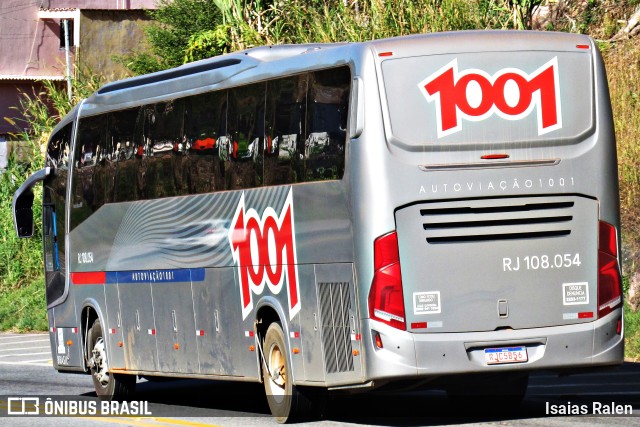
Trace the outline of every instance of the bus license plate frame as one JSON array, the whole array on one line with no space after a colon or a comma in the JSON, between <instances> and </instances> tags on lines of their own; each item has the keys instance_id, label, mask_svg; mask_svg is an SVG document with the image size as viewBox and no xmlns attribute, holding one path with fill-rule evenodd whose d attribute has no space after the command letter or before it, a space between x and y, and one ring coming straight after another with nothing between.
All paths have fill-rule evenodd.
<instances>
[{"instance_id":1,"label":"bus license plate frame","mask_svg":"<svg viewBox=\"0 0 640 427\"><path fill-rule=\"evenodd\" d=\"M525 346L517 346L513 347L508 347L488 348L484 350L485 361L487 365L497 365L517 363L523 363L528 361L528 353Z\"/></svg>"}]
</instances>

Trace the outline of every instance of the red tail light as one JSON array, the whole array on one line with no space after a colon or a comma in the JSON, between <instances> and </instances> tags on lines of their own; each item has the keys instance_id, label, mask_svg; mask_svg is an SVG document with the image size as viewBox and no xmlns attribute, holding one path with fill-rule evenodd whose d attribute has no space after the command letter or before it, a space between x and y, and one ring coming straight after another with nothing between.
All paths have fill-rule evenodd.
<instances>
[{"instance_id":1,"label":"red tail light","mask_svg":"<svg viewBox=\"0 0 640 427\"><path fill-rule=\"evenodd\" d=\"M603 317L622 305L622 283L619 266L617 258L617 237L615 227L605 222L600 221L599 226L598 259L598 318Z\"/></svg>"},{"instance_id":2,"label":"red tail light","mask_svg":"<svg viewBox=\"0 0 640 427\"><path fill-rule=\"evenodd\" d=\"M392 232L376 239L374 243L374 276L369 295L369 311L370 317L398 329L406 330L402 283L397 236L397 232Z\"/></svg>"}]
</instances>

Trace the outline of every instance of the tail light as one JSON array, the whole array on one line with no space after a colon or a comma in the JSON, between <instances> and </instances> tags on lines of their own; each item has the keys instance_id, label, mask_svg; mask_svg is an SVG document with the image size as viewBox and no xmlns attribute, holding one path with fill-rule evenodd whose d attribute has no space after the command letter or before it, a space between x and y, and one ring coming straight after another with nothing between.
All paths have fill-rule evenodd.
<instances>
[{"instance_id":1,"label":"tail light","mask_svg":"<svg viewBox=\"0 0 640 427\"><path fill-rule=\"evenodd\" d=\"M371 318L401 330L406 330L403 293L397 236L397 232L392 232L377 238L374 242L374 275L369 295L369 313Z\"/></svg>"},{"instance_id":2,"label":"tail light","mask_svg":"<svg viewBox=\"0 0 640 427\"><path fill-rule=\"evenodd\" d=\"M605 222L599 221L598 261L598 318L603 317L622 305L622 283L617 256L617 236L615 227Z\"/></svg>"}]
</instances>

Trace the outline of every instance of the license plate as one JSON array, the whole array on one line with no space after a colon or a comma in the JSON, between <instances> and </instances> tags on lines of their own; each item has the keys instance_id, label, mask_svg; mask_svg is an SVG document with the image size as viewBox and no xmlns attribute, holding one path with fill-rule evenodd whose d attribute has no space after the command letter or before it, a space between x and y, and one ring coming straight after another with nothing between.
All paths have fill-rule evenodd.
<instances>
[{"instance_id":1,"label":"license plate","mask_svg":"<svg viewBox=\"0 0 640 427\"><path fill-rule=\"evenodd\" d=\"M497 364L519 363L528 361L527 348L523 347L494 348L484 350L485 362L490 365Z\"/></svg>"}]
</instances>

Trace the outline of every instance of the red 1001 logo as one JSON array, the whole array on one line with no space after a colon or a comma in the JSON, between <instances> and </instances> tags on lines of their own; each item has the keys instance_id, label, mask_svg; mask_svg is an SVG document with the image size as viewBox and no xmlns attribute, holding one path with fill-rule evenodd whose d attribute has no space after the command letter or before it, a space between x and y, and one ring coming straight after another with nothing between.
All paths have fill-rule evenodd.
<instances>
[{"instance_id":1,"label":"red 1001 logo","mask_svg":"<svg viewBox=\"0 0 640 427\"><path fill-rule=\"evenodd\" d=\"M437 121L437 135L441 138L462 130L462 118L476 122L484 120L495 114L506 120L520 120L526 117L536 108L537 112L538 136L562 128L557 56L530 74L515 68L505 68L492 75L478 69L467 69L459 72L457 58L422 81L418 85L428 102L435 102Z\"/></svg>"},{"instance_id":2,"label":"red 1001 logo","mask_svg":"<svg viewBox=\"0 0 640 427\"><path fill-rule=\"evenodd\" d=\"M279 215L272 207L267 207L261 216L254 208L246 209L244 191L242 194L229 230L228 238L234 261L237 266L239 278L243 321L248 316L254 307L253 294L260 295L264 292L265 285L273 295L279 294L286 280L289 305L289 315L292 320L300 309L294 219L292 193L291 188Z\"/></svg>"}]
</instances>

